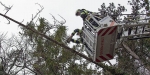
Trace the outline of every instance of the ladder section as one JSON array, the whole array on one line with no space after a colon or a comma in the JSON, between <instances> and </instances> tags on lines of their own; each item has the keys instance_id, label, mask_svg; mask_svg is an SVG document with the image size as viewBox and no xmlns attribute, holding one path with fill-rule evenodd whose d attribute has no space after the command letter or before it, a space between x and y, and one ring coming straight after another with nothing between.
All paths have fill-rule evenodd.
<instances>
[{"instance_id":1,"label":"ladder section","mask_svg":"<svg viewBox=\"0 0 150 75\"><path fill-rule=\"evenodd\" d=\"M83 26L83 35L82 33L83 36L82 37L85 45L84 50L89 54L92 59L93 59L95 51L95 41L94 43L95 39L95 36L96 38L94 30L91 29L89 25L85 24Z\"/></svg>"},{"instance_id":2,"label":"ladder section","mask_svg":"<svg viewBox=\"0 0 150 75\"><path fill-rule=\"evenodd\" d=\"M145 38L150 38L150 24L148 23L143 23L145 24L141 23L143 24L139 24L127 25L120 25L119 29L119 33L118 33L120 37L121 35L121 38L128 38L130 40L138 39Z\"/></svg>"}]
</instances>

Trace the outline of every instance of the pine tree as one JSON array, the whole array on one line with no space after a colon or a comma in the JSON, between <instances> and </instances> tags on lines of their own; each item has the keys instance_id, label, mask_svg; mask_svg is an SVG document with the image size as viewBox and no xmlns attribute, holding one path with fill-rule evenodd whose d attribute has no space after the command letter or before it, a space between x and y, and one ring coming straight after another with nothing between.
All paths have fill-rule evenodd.
<instances>
[{"instance_id":1,"label":"pine tree","mask_svg":"<svg viewBox=\"0 0 150 75\"><path fill-rule=\"evenodd\" d=\"M34 50L33 54L33 58L35 58L37 59L33 65L34 70L37 72L37 75L41 75L39 74L46 75L58 75L63 74L74 75L78 75L85 74L89 75L93 74L93 73L92 69L88 69L87 66L89 64L84 61L81 61L84 59L82 59L78 56L76 56L76 54L70 52L65 50L66 49L52 42L37 34L36 34L29 30L24 28L22 28L23 30L21 34L25 38L29 40L28 42L32 43L34 45L32 49ZM60 25L54 25L58 27L50 29L50 24L48 23L46 19L42 18L39 19L39 24L36 24L32 22L31 22L26 25L34 30L36 30L41 33L48 36L49 37L63 44L64 38L65 38L67 34L66 33L67 29L66 26ZM75 45L73 48L76 49L77 49ZM79 61L81 62L76 62Z\"/></svg>"}]
</instances>

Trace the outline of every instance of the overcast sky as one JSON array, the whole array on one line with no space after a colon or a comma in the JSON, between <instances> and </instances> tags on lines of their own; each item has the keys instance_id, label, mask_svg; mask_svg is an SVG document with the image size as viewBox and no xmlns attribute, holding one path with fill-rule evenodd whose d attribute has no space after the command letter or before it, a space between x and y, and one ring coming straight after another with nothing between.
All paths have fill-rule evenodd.
<instances>
[{"instance_id":1,"label":"overcast sky","mask_svg":"<svg viewBox=\"0 0 150 75\"><path fill-rule=\"evenodd\" d=\"M34 3L38 3L41 4L44 8L44 9L41 14L41 17L43 17L50 21L52 24L52 18L50 14L50 13L54 15L54 16L60 20L58 14L65 18L67 22L66 23L65 25L68 26L68 33L71 33L74 29L79 28L81 28L83 23L81 18L75 16L75 12L77 9L81 9L83 8L94 12L98 12L98 9L102 3L106 3L107 6L110 2L114 2L115 4L119 4L118 3L123 5L130 9L128 4L127 3L128 0L0 0L1 2L7 6L9 6L13 5L12 9L7 13L8 16L16 20L21 22L23 19L24 21L23 23L25 24L31 20L32 14L34 15L39 11L37 10L41 8L37 5ZM2 17L0 17L0 33L6 32L10 33L9 34L18 32L18 25L12 22L10 23L12 24L7 25L7 20ZM0 6L0 13L4 13L4 7L2 6Z\"/></svg>"}]
</instances>

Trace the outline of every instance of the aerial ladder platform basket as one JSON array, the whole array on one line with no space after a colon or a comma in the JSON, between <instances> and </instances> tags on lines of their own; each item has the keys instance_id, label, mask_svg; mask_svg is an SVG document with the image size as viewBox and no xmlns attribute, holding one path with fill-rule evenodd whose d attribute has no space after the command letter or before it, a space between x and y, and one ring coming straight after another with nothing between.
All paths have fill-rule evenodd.
<instances>
[{"instance_id":1,"label":"aerial ladder platform basket","mask_svg":"<svg viewBox=\"0 0 150 75\"><path fill-rule=\"evenodd\" d=\"M100 62L106 61L114 58L114 53L117 36L117 34L118 30L117 32L118 27L117 23L109 16L107 16L103 18L95 18L97 17L91 14L86 18L86 19L83 26L84 30L83 28L83 39L86 44L87 44L88 48L86 46L85 49L90 56L93 60L93 61ZM94 27L94 24L97 24L98 26L99 27Z\"/></svg>"}]
</instances>

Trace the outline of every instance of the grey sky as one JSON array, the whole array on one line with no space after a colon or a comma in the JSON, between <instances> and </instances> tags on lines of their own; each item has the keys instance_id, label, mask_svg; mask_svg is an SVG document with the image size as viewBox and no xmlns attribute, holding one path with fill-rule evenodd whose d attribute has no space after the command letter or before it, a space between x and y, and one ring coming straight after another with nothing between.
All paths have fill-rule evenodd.
<instances>
[{"instance_id":1,"label":"grey sky","mask_svg":"<svg viewBox=\"0 0 150 75\"><path fill-rule=\"evenodd\" d=\"M129 0L0 0L3 3L7 6L9 6L13 5L13 8L9 11L7 15L12 18L16 20L21 22L23 19L24 21L23 23L25 24L31 20L32 14L34 15L39 11L37 10L41 8L37 5L34 3L38 3L41 4L44 8L44 9L41 14L41 16L45 18L51 22L52 24L52 18L50 14L49 13L53 14L56 18L59 18L58 14L65 18L67 22L66 23L65 25L68 26L69 32L67 33L71 33L75 28L81 28L83 23L81 18L75 16L75 11L78 9L83 8L97 13L98 9L102 3L106 3L107 6L110 2L114 2L116 4L120 3L121 4L126 6L127 9L128 8L130 7L125 5L127 5L127 1ZM7 23L7 20L6 20L2 17L0 17L0 32L16 33L19 30L18 25L12 22L8 25L4 23ZM3 13L5 12L3 6L0 6L0 12Z\"/></svg>"}]
</instances>

